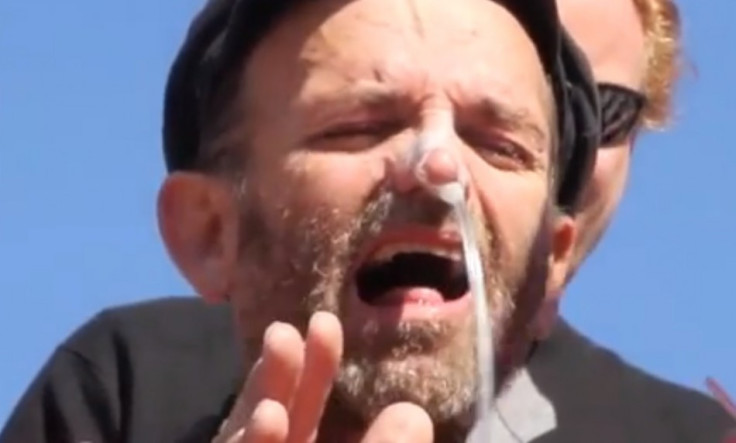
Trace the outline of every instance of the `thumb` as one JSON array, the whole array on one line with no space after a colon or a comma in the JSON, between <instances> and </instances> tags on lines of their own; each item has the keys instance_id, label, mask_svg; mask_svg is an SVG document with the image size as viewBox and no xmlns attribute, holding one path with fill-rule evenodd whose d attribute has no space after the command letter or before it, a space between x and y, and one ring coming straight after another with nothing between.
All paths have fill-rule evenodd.
<instances>
[{"instance_id":1,"label":"thumb","mask_svg":"<svg viewBox=\"0 0 736 443\"><path fill-rule=\"evenodd\" d=\"M396 403L384 409L373 422L369 428L361 443L433 443L433 424L428 414L419 406L409 403Z\"/></svg>"}]
</instances>

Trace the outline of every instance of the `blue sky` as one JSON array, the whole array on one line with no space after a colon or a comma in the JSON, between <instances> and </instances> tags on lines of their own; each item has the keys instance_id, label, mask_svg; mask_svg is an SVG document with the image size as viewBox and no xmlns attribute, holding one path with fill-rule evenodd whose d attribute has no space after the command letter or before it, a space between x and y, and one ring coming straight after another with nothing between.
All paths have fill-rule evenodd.
<instances>
[{"instance_id":1,"label":"blue sky","mask_svg":"<svg viewBox=\"0 0 736 443\"><path fill-rule=\"evenodd\" d=\"M0 293L4 302L0 314L0 424L54 347L77 326L104 307L162 295L191 293L170 263L160 243L155 223L154 197L164 172L160 146L162 90L168 68L190 18L202 0L101 2L97 1L6 0L0 3ZM707 374L716 376L736 395L736 352L734 326L736 292L731 285L736 274L736 147L734 143L736 56L734 52L736 1L708 0L708 7L695 0L680 1L685 22L685 45L692 66L679 91L677 126L671 132L644 136L637 150L627 196L605 240L570 287L565 303L565 313L581 330L621 353L625 358L665 378L700 389Z\"/></svg>"}]
</instances>

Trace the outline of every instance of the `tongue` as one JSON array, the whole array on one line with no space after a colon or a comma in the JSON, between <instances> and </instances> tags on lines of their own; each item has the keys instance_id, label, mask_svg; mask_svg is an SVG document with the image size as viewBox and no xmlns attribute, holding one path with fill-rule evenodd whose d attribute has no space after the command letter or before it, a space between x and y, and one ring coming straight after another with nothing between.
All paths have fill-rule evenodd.
<instances>
[{"instance_id":1,"label":"tongue","mask_svg":"<svg viewBox=\"0 0 736 443\"><path fill-rule=\"evenodd\" d=\"M374 298L371 302L372 305L385 306L390 306L414 304L431 305L441 305L444 301L442 294L435 289L426 287L399 287L390 290L383 294Z\"/></svg>"}]
</instances>

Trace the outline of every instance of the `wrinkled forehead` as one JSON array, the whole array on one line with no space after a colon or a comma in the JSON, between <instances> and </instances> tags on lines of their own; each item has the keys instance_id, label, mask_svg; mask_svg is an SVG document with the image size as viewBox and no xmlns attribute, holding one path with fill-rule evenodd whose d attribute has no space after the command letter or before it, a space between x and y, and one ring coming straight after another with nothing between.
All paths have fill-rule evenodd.
<instances>
[{"instance_id":1,"label":"wrinkled forehead","mask_svg":"<svg viewBox=\"0 0 736 443\"><path fill-rule=\"evenodd\" d=\"M371 38L380 38L388 40L400 39L405 43L419 40L426 44L452 46L490 35L498 37L512 30L524 34L518 21L502 6L491 0L457 0L450 2L439 0L321 0L295 10L291 18L293 24L310 22L314 29L319 28L325 35L336 34L356 38L365 37L367 32Z\"/></svg>"},{"instance_id":2,"label":"wrinkled forehead","mask_svg":"<svg viewBox=\"0 0 736 443\"><path fill-rule=\"evenodd\" d=\"M644 80L646 65L646 40L638 12L633 0L558 0L561 21L584 51L590 62L596 81L614 83L636 89L640 88Z\"/></svg>"},{"instance_id":3,"label":"wrinkled forehead","mask_svg":"<svg viewBox=\"0 0 736 443\"><path fill-rule=\"evenodd\" d=\"M341 89L368 80L384 83L410 94L425 94L438 89L455 98L477 94L492 94L513 100L530 102L545 94L546 83L541 62L532 41L516 18L502 6L490 0L409 0L322 0L306 3L291 11L255 50L247 68L259 90L267 83L280 85L272 93L277 94L298 89L302 92L315 93ZM542 103L536 103L534 112L544 114ZM273 66L283 66L278 71Z\"/></svg>"}]
</instances>

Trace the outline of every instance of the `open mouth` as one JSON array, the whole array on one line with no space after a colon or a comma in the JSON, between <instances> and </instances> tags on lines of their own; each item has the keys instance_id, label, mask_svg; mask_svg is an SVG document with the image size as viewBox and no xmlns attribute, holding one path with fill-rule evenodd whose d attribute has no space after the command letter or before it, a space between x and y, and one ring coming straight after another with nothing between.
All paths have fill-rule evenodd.
<instances>
[{"instance_id":1,"label":"open mouth","mask_svg":"<svg viewBox=\"0 0 736 443\"><path fill-rule=\"evenodd\" d=\"M429 289L441 295L443 302L458 300L469 291L465 267L459 247L448 247L411 244L397 244L393 243L379 248L358 268L355 278L359 298L366 304L377 306L396 301L390 296L400 290L419 288Z\"/></svg>"}]
</instances>

